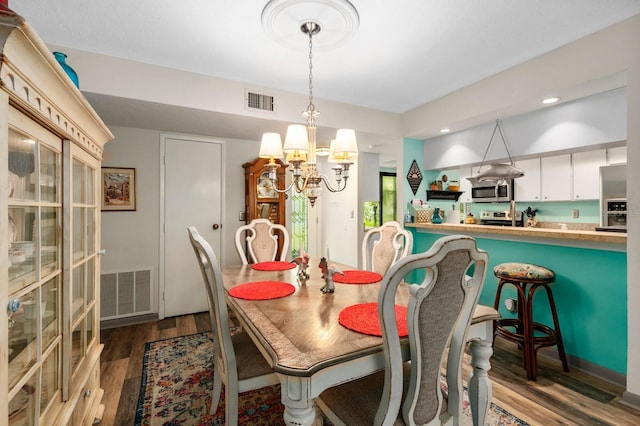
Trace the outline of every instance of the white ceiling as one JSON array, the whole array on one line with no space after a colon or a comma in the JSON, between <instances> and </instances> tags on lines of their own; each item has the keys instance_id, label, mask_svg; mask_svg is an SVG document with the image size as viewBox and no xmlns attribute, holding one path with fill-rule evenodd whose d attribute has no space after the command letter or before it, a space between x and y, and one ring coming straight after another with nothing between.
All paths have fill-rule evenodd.
<instances>
[{"instance_id":1,"label":"white ceiling","mask_svg":"<svg viewBox=\"0 0 640 426\"><path fill-rule=\"evenodd\" d=\"M359 15L359 27L351 38L332 48L322 47L323 31L314 38L314 96L389 112L402 113L606 27L640 13L640 0L351 0ZM287 47L275 41L265 31L261 23L261 13L268 0L93 0L9 0L9 7L27 19L47 44L112 56L179 69L296 93L308 93L308 38L294 27L290 37L300 37L302 48Z\"/></svg>"}]
</instances>

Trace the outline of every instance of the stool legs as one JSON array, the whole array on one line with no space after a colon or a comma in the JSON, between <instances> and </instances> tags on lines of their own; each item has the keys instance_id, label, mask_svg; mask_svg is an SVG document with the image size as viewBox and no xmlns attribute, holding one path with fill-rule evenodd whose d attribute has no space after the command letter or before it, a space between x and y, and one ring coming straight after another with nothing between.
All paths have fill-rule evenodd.
<instances>
[{"instance_id":1,"label":"stool legs","mask_svg":"<svg viewBox=\"0 0 640 426\"><path fill-rule=\"evenodd\" d=\"M554 330L556 337L556 343L558 350L559 357L562 363L564 372L569 372L568 362L564 348L560 327L555 304L553 296L551 290L547 284L541 284L539 285L545 289L549 303L550 308L554 324ZM532 298L534 289L533 287L530 292L530 296Z\"/></svg>"},{"instance_id":2,"label":"stool legs","mask_svg":"<svg viewBox=\"0 0 640 426\"><path fill-rule=\"evenodd\" d=\"M564 371L569 371L554 300L551 290L546 283L537 283L517 282L500 279L494 302L494 309L498 309L504 284L511 284L516 288L518 295L517 305L518 309L518 319L498 319L494 325L494 337L499 336L516 343L523 351L523 362L528 380L535 380L537 375L537 350L541 347L557 345L559 357L562 363ZM553 320L554 329L540 323L536 323L533 318L533 296L539 287L545 288ZM535 331L541 332L544 336L534 336ZM506 327L514 327L514 333L506 329ZM526 293L526 287L531 283L531 288Z\"/></svg>"}]
</instances>

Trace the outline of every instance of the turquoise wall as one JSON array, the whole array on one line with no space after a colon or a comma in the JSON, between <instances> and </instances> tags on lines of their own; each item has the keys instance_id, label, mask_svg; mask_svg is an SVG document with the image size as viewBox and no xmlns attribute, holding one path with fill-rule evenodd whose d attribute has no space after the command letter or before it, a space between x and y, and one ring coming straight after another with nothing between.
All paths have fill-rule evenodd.
<instances>
[{"instance_id":1,"label":"turquoise wall","mask_svg":"<svg viewBox=\"0 0 640 426\"><path fill-rule=\"evenodd\" d=\"M518 261L543 265L556 272L556 282L551 286L555 300L566 353L621 374L626 374L627 360L627 305L626 252L618 252L499 240L476 238L478 247L489 253L489 268L479 303L493 306L498 281L492 274L493 267L500 263ZM545 293L539 290L535 295L534 314L535 321L553 326ZM417 232L415 228L410 228L414 236L414 253L428 250L441 234ZM503 288L500 312L503 317L515 316L504 309L505 297L516 297L510 286Z\"/></svg>"}]
</instances>

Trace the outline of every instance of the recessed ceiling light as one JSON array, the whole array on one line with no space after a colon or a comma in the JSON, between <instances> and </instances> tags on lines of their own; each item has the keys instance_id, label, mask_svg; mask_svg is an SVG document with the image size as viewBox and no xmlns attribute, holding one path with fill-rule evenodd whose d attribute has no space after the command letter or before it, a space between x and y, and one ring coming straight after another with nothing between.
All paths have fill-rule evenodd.
<instances>
[{"instance_id":1,"label":"recessed ceiling light","mask_svg":"<svg viewBox=\"0 0 640 426\"><path fill-rule=\"evenodd\" d=\"M440 132L443 133L447 133L451 131L451 129L447 128L444 128L440 129Z\"/></svg>"},{"instance_id":2,"label":"recessed ceiling light","mask_svg":"<svg viewBox=\"0 0 640 426\"><path fill-rule=\"evenodd\" d=\"M558 97L548 97L550 98L543 99L542 102L544 104L550 104L558 102L561 99Z\"/></svg>"}]
</instances>

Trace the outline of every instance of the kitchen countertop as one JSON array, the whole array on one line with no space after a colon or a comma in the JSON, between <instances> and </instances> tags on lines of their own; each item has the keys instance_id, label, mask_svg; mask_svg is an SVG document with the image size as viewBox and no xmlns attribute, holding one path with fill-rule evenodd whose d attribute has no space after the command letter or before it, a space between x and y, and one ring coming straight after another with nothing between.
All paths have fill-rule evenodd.
<instances>
[{"instance_id":1,"label":"kitchen countertop","mask_svg":"<svg viewBox=\"0 0 640 426\"><path fill-rule=\"evenodd\" d=\"M556 240L556 244L564 242L567 243L600 243L618 245L624 245L624 247L617 248L626 250L627 233L599 231L550 229L550 228L498 226L491 225L469 224L460 224L444 223L440 224L424 223L404 223L405 228L416 228L417 230L440 231L447 233L460 233L491 234L498 237L513 237L517 238L521 237ZM488 234L487 237L492 238Z\"/></svg>"}]
</instances>

